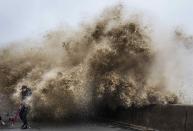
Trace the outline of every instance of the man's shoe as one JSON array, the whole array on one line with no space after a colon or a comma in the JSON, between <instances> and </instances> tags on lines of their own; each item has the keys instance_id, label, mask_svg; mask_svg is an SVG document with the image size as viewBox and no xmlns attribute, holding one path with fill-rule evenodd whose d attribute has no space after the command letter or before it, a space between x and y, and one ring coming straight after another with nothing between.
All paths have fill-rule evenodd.
<instances>
[{"instance_id":1,"label":"man's shoe","mask_svg":"<svg viewBox=\"0 0 193 131\"><path fill-rule=\"evenodd\" d=\"M29 127L27 125L23 125L22 128L23 129L27 129Z\"/></svg>"}]
</instances>

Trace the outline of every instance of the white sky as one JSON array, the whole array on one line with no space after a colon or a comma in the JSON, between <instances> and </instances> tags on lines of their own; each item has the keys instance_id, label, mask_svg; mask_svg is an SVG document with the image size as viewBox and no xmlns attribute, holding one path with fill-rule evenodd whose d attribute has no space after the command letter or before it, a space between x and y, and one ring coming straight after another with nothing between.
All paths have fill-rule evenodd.
<instances>
[{"instance_id":1,"label":"white sky","mask_svg":"<svg viewBox=\"0 0 193 131\"><path fill-rule=\"evenodd\" d=\"M67 25L75 26L79 24L83 20L87 19L92 18L101 12L105 8L115 4L121 1L127 8L132 10L143 11L147 13L147 15L153 16L161 22L159 23L164 23L170 26L179 25L192 32L193 32L193 19L192 15L193 11L193 0L0 0L0 46L12 41L33 37L44 32L64 24L69 24Z\"/></svg>"}]
</instances>

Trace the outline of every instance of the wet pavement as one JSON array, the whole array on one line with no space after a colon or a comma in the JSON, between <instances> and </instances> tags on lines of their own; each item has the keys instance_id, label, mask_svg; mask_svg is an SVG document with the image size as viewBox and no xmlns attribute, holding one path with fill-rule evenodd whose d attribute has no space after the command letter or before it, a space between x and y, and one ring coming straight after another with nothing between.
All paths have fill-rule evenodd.
<instances>
[{"instance_id":1,"label":"wet pavement","mask_svg":"<svg viewBox=\"0 0 193 131\"><path fill-rule=\"evenodd\" d=\"M73 125L69 125L53 124L38 124L36 123L31 125L31 129L26 129L26 131L132 131L132 130L124 128L119 127L109 124L97 124L91 123L87 124L83 124L77 125L79 124ZM19 123L17 124L12 127L8 127L0 128L1 131L22 131L24 130L20 129L20 125Z\"/></svg>"}]
</instances>

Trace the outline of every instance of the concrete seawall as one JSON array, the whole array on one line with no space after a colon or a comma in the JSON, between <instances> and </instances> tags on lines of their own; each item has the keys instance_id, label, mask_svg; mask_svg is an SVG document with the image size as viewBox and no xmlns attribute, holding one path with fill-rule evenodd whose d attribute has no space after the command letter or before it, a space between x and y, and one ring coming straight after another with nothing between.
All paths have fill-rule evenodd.
<instances>
[{"instance_id":1,"label":"concrete seawall","mask_svg":"<svg viewBox=\"0 0 193 131\"><path fill-rule=\"evenodd\" d=\"M115 119L116 119L116 121L124 122L124 123L140 125L153 128L162 131L193 131L193 106L185 105L151 105L153 106L149 106L141 108L133 108L126 110L120 110L120 111L116 113L116 118L112 118Z\"/></svg>"}]
</instances>

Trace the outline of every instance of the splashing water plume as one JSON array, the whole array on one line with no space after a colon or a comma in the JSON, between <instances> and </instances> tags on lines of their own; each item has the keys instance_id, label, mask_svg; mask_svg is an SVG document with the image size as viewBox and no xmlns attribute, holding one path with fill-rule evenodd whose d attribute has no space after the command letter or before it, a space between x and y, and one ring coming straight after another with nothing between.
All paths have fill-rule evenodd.
<instances>
[{"instance_id":1,"label":"splashing water plume","mask_svg":"<svg viewBox=\"0 0 193 131\"><path fill-rule=\"evenodd\" d=\"M176 103L177 99L176 96L167 90L164 81L156 78L152 79L150 74L152 73L152 67L155 61L156 52L152 46L152 42L147 29L137 20L129 19L125 19L123 13L121 6L116 6L115 8L109 9L99 18L93 23L87 24L78 30L73 32L57 31L49 32L40 46L24 47L11 46L0 50L0 55L1 59L0 64L0 96L8 96L10 97L9 101L13 103L18 104L20 100L19 94L21 85L25 84L32 88L33 94L28 103L31 107L31 114L33 118L37 118L46 117L50 119L58 119L65 118L74 114L80 114L80 112L85 112L95 108L106 107L115 111L119 107L128 108L132 106L142 106L152 104L157 104Z\"/></svg>"}]
</instances>

